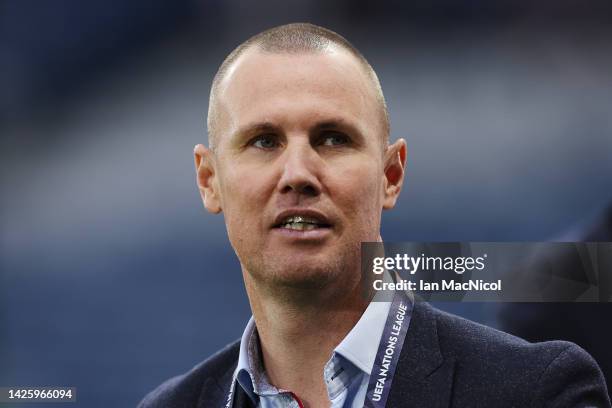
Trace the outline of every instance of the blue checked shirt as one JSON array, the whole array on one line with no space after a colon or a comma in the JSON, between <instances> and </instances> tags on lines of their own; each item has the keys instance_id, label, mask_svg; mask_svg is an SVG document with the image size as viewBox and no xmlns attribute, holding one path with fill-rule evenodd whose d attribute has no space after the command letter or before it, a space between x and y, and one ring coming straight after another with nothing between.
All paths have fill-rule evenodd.
<instances>
[{"instance_id":1,"label":"blue checked shirt","mask_svg":"<svg viewBox=\"0 0 612 408\"><path fill-rule=\"evenodd\" d=\"M328 395L332 408L362 408L367 390L369 379L374 363L379 343L390 307L390 302L371 302L358 322L342 341L334 350L330 359L326 364L322 373L327 389ZM251 317L242 336L238 363L235 374L237 384L233 385L242 387L258 408L299 408L299 404L290 390L278 389L269 383L263 367L257 330L254 319Z\"/></svg>"}]
</instances>

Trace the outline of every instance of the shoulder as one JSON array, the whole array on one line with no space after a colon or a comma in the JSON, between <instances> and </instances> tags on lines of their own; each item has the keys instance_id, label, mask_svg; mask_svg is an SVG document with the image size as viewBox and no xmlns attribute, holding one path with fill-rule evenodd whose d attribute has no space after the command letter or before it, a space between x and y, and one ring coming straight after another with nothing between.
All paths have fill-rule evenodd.
<instances>
[{"instance_id":1,"label":"shoulder","mask_svg":"<svg viewBox=\"0 0 612 408\"><path fill-rule=\"evenodd\" d=\"M439 344L445 355L449 357L483 363L494 359L497 365L503 362L521 367L525 366L538 367L549 364L556 359L563 360L568 356L572 356L577 360L596 364L590 355L576 344L565 341L552 341L533 343L512 335L449 313L444 312L429 305L425 305L429 312L435 318Z\"/></svg>"},{"instance_id":2,"label":"shoulder","mask_svg":"<svg viewBox=\"0 0 612 408\"><path fill-rule=\"evenodd\" d=\"M137 408L165 408L191 406L196 406L199 400L211 397L202 395L205 387L212 392L218 393L222 399L225 382L229 382L238 359L240 341L238 340L228 345L184 374L171 378L160 385L144 397Z\"/></svg>"},{"instance_id":3,"label":"shoulder","mask_svg":"<svg viewBox=\"0 0 612 408\"><path fill-rule=\"evenodd\" d=\"M532 406L543 406L545 402L551 406L572 406L576 402L588 401L595 406L609 406L604 377L595 360L584 350L575 344L564 341L552 341L533 343L500 331L436 309L428 305L424 305L427 314L434 318L440 350L445 359L455 360L457 385L471 394L477 389L485 393L489 390L509 392L508 399L520 392Z\"/></svg>"}]
</instances>

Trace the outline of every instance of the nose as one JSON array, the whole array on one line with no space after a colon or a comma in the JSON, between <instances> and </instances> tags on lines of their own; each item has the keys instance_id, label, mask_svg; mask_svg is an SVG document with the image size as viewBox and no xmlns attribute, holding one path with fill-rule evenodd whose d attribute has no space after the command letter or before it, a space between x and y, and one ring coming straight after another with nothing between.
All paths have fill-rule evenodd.
<instances>
[{"instance_id":1,"label":"nose","mask_svg":"<svg viewBox=\"0 0 612 408\"><path fill-rule=\"evenodd\" d=\"M298 197L317 197L321 192L321 183L319 177L321 163L317 153L307 141L294 141L288 144L284 152L285 159L283 165L282 174L278 184L280 192L287 195L294 194Z\"/></svg>"}]
</instances>

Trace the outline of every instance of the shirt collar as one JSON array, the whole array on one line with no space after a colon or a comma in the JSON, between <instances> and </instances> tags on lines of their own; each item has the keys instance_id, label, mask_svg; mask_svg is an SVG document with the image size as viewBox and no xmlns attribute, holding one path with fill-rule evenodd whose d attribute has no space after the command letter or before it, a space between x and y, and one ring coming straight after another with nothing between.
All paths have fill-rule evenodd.
<instances>
[{"instance_id":1,"label":"shirt collar","mask_svg":"<svg viewBox=\"0 0 612 408\"><path fill-rule=\"evenodd\" d=\"M379 345L391 304L382 292L376 292L374 297L359 320L353 328L335 349L334 352L339 354L348 360L366 374L371 375ZM391 271L385 270L381 277L384 282L391 282L394 280Z\"/></svg>"},{"instance_id":2,"label":"shirt collar","mask_svg":"<svg viewBox=\"0 0 612 408\"><path fill-rule=\"evenodd\" d=\"M390 307L390 302L372 301L368 306L358 322L335 349L334 352L338 353L348 360L362 371L370 375L374 364L379 343Z\"/></svg>"},{"instance_id":3,"label":"shirt collar","mask_svg":"<svg viewBox=\"0 0 612 408\"><path fill-rule=\"evenodd\" d=\"M236 380L248 394L253 401L257 400L257 395L275 394L281 391L269 384L263 367L259 341L254 318L251 317L243 333L241 340L238 363L235 373Z\"/></svg>"}]
</instances>

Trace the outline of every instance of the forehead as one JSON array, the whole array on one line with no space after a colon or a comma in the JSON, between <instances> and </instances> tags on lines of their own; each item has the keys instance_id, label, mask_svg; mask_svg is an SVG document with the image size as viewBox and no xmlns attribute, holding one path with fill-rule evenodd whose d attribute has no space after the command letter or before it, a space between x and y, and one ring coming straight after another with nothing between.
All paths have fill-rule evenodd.
<instances>
[{"instance_id":1,"label":"forehead","mask_svg":"<svg viewBox=\"0 0 612 408\"><path fill-rule=\"evenodd\" d=\"M276 123L280 126L307 126L309 122L330 119L341 119L361 128L362 132L373 133L377 123L377 99L372 82L361 63L351 54L345 50L335 49L319 53L301 53L291 54L263 52L256 49L247 51L239 57L229 69L219 88L218 103L224 117L220 124L222 134L231 133L240 127L251 123L263 121Z\"/></svg>"}]
</instances>

